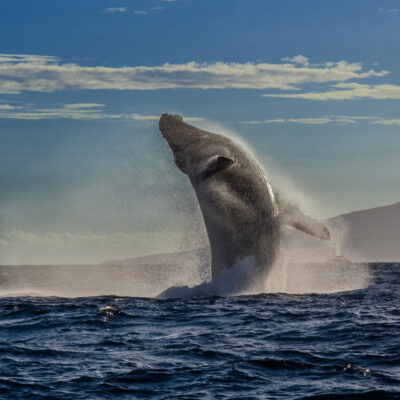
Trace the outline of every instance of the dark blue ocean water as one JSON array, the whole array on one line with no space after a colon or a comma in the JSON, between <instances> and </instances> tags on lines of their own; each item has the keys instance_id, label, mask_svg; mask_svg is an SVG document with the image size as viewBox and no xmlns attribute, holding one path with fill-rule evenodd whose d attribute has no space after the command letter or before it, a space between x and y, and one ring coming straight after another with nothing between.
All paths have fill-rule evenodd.
<instances>
[{"instance_id":1,"label":"dark blue ocean water","mask_svg":"<svg viewBox=\"0 0 400 400\"><path fill-rule=\"evenodd\" d=\"M106 297L68 299L52 297L43 298L25 297L0 299L0 399L269 399L400 399L400 264L376 264L371 266L375 278L368 288L356 291L318 295L300 295L268 294L252 296L197 298L168 300Z\"/></svg>"}]
</instances>

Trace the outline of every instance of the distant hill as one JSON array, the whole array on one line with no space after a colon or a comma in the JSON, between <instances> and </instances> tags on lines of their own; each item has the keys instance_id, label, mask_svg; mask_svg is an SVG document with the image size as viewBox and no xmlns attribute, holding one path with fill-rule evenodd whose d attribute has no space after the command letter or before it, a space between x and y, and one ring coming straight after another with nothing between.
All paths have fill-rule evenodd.
<instances>
[{"instance_id":1,"label":"distant hill","mask_svg":"<svg viewBox=\"0 0 400 400\"><path fill-rule=\"evenodd\" d=\"M337 216L325 221L331 232L331 240L327 241L319 239L287 226L284 231L283 247L287 250L286 257L295 262L319 262L333 259L337 241L345 258L356 261L376 262L400 262L400 201L396 204L353 212ZM107 262L102 265L180 265L188 263L193 264L199 263L205 265L210 263L209 247L204 247L193 251L165 254L158 254L137 258Z\"/></svg>"},{"instance_id":2,"label":"distant hill","mask_svg":"<svg viewBox=\"0 0 400 400\"><path fill-rule=\"evenodd\" d=\"M373 261L400 262L400 202L391 205L348 213L331 218L328 222L330 226L342 226L344 233L342 244L342 249L345 256L358 261Z\"/></svg>"},{"instance_id":3,"label":"distant hill","mask_svg":"<svg viewBox=\"0 0 400 400\"><path fill-rule=\"evenodd\" d=\"M202 247L191 250L179 252L155 254L151 255L126 259L108 261L100 264L104 266L111 266L115 265L120 266L127 266L131 265L142 266L168 265L172 266L181 265L190 262L193 264L210 264L210 248L208 247Z\"/></svg>"}]
</instances>

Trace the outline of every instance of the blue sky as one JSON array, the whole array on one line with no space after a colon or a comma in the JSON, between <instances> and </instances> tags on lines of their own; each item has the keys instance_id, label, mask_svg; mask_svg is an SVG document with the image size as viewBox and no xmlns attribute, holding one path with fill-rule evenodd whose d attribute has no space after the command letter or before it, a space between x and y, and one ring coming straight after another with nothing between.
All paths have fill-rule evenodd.
<instances>
[{"instance_id":1,"label":"blue sky","mask_svg":"<svg viewBox=\"0 0 400 400\"><path fill-rule=\"evenodd\" d=\"M153 249L164 250L165 232L189 230L196 204L184 176L173 166L170 152L157 131L157 119L162 112L178 112L199 126L232 132L244 139L264 162L271 180L283 191L298 194L307 211L319 217L327 217L349 211L393 203L400 200L400 56L400 3L393 0L332 1L198 0L59 0L1 0L0 5L0 177L0 262L78 261L63 254L84 254L85 261L147 253Z\"/></svg>"}]
</instances>

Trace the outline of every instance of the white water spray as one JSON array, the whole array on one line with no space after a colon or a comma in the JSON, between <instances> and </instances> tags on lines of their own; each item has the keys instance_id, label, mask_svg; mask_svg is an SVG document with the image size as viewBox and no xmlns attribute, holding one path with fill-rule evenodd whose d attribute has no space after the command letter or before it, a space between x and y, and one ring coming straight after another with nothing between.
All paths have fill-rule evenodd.
<instances>
[{"instance_id":1,"label":"white water spray","mask_svg":"<svg viewBox=\"0 0 400 400\"><path fill-rule=\"evenodd\" d=\"M207 250L197 251L186 250L205 245L205 233L198 209L198 205L194 203L192 217L183 232L180 247L184 251L179 254L165 254L94 265L36 266L18 266L0 267L0 295L33 295L46 296L51 295L67 297L109 295L145 297L153 297L163 293L163 297L176 297L268 293L328 293L359 289L368 285L370 278L368 268L357 264L346 262L338 263L332 260L331 243L327 243L288 228L283 231L280 254L271 269L265 282L258 282L245 288L238 283L245 281L252 272L252 260L242 260L210 283L210 258ZM319 214L317 210L305 195L270 162L266 161L259 165L263 170L272 171L273 188L296 204L301 203L301 207L308 211L313 210L313 214ZM219 132L231 138L238 143L257 160L250 146L230 130L208 121L202 121L199 125L205 130ZM342 240L344 236L343 227L331 227L334 231L334 236Z\"/></svg>"}]
</instances>

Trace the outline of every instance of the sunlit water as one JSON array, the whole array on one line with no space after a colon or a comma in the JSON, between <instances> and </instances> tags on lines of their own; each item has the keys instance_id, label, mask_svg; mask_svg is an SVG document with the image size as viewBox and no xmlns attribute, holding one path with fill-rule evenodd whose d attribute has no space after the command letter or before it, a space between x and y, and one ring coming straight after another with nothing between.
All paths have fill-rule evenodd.
<instances>
[{"instance_id":1,"label":"sunlit water","mask_svg":"<svg viewBox=\"0 0 400 400\"><path fill-rule=\"evenodd\" d=\"M371 266L372 275L369 286L345 292L300 295L280 294L170 299L115 297L60 298L54 297L6 297L0 299L0 399L196 399L391 399L400 398L400 297L398 286L400 275L400 264L376 264Z\"/></svg>"}]
</instances>

